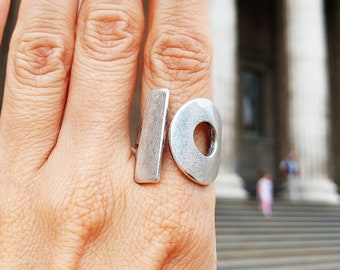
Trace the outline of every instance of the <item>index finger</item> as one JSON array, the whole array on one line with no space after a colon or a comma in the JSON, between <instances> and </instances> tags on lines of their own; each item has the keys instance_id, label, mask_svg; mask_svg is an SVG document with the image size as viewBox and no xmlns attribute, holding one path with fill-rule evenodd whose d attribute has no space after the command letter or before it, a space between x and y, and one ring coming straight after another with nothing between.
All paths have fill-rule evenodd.
<instances>
[{"instance_id":1,"label":"index finger","mask_svg":"<svg viewBox=\"0 0 340 270\"><path fill-rule=\"evenodd\" d=\"M5 26L9 10L10 2L10 0L0 0L0 44L1 44L3 33Z\"/></svg>"}]
</instances>

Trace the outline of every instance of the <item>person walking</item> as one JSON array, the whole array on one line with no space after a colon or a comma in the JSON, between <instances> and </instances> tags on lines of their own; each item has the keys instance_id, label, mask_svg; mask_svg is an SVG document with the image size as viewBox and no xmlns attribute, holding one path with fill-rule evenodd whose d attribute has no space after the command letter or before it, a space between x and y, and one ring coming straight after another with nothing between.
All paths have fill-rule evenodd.
<instances>
[{"instance_id":1,"label":"person walking","mask_svg":"<svg viewBox=\"0 0 340 270\"><path fill-rule=\"evenodd\" d=\"M267 172L266 172L264 173L263 173L261 178L258 180L256 188L257 190L257 194L260 201L260 207L262 212L264 216L268 216L272 215L273 195L273 182L271 173Z\"/></svg>"},{"instance_id":2,"label":"person walking","mask_svg":"<svg viewBox=\"0 0 340 270\"><path fill-rule=\"evenodd\" d=\"M300 173L300 169L299 167L297 153L295 150L291 150L288 154L286 158L280 162L279 167L280 171L287 177L288 189L288 195L290 200L295 202L298 198L298 177Z\"/></svg>"}]
</instances>

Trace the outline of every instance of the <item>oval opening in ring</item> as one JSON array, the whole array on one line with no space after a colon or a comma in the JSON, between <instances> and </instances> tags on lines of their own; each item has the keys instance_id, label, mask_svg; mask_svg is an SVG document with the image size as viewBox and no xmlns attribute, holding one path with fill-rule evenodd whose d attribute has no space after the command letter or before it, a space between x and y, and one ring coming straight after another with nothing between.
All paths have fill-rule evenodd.
<instances>
[{"instance_id":1,"label":"oval opening in ring","mask_svg":"<svg viewBox=\"0 0 340 270\"><path fill-rule=\"evenodd\" d=\"M202 154L206 156L210 156L213 152L215 148L216 140L216 132L212 125L208 122L200 122L196 127L194 131L194 141L197 148Z\"/></svg>"}]
</instances>

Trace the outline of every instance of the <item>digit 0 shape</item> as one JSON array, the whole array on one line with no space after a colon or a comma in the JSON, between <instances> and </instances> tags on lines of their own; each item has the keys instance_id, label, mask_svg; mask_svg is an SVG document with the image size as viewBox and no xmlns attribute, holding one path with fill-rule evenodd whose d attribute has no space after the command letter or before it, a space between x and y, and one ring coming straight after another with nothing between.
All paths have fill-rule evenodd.
<instances>
[{"instance_id":1,"label":"digit 0 shape","mask_svg":"<svg viewBox=\"0 0 340 270\"><path fill-rule=\"evenodd\" d=\"M169 131L169 144L172 155L178 167L193 181L201 185L208 185L214 181L218 173L221 149L221 118L219 113L212 101L203 98L199 98L188 102L179 109L172 120ZM195 143L194 138L194 133L197 126L202 123L207 123L210 128L210 146L207 155L200 152Z\"/></svg>"}]
</instances>

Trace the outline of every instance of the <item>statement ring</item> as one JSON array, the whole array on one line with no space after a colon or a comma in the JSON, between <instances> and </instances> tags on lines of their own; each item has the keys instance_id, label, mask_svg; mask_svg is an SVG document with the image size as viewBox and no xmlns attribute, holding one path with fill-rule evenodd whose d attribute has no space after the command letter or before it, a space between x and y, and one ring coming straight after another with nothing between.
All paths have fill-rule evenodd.
<instances>
[{"instance_id":1,"label":"statement ring","mask_svg":"<svg viewBox=\"0 0 340 270\"><path fill-rule=\"evenodd\" d=\"M219 113L212 101L204 98L199 98L190 101L182 106L176 113L173 118L169 128L169 147L173 158L180 170L193 181L201 185L207 185L213 182L217 175L219 167L221 148L221 118ZM145 183L155 183L159 182L161 173L161 164L166 135L166 127L168 111L169 95L169 90L163 88L150 91L147 97L141 125L140 135L137 140L135 177L135 181L140 184ZM195 128L202 123L208 124L210 133L210 139L209 148L207 154L203 154L197 147L195 143L194 136Z\"/></svg>"}]
</instances>

